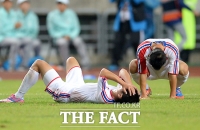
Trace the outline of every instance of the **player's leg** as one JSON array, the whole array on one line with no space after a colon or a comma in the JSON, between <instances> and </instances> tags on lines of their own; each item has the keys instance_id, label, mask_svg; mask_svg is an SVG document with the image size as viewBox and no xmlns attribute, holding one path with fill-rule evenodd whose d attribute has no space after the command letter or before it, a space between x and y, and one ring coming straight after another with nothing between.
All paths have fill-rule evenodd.
<instances>
[{"instance_id":1,"label":"player's leg","mask_svg":"<svg viewBox=\"0 0 200 130\"><path fill-rule=\"evenodd\" d=\"M66 61L66 73L68 73L72 68L76 67L80 67L80 66L77 60L73 57L69 57Z\"/></svg>"},{"instance_id":2,"label":"player's leg","mask_svg":"<svg viewBox=\"0 0 200 130\"><path fill-rule=\"evenodd\" d=\"M36 60L30 68L26 75L25 76L18 90L15 94L16 97L19 98L23 98L25 93L38 81L39 75L40 73L43 80L44 75L50 70L53 68L46 62L42 60Z\"/></svg>"},{"instance_id":3,"label":"player's leg","mask_svg":"<svg viewBox=\"0 0 200 130\"><path fill-rule=\"evenodd\" d=\"M187 80L189 76L189 72L188 65L184 62L180 60L179 61L179 73L177 77L177 83L176 96L182 98L184 98L180 88Z\"/></svg>"},{"instance_id":4,"label":"player's leg","mask_svg":"<svg viewBox=\"0 0 200 130\"><path fill-rule=\"evenodd\" d=\"M25 76L18 90L15 94L10 96L10 97L6 99L0 100L0 102L23 102L24 100L23 101L24 94L26 94L29 89L38 81L39 75L40 73L42 77L43 78L46 73L52 69L52 68L49 64L42 60L36 60L30 68L26 75Z\"/></svg>"},{"instance_id":5,"label":"player's leg","mask_svg":"<svg viewBox=\"0 0 200 130\"><path fill-rule=\"evenodd\" d=\"M140 85L140 81L139 83L140 80L140 77L138 72L138 68L137 59L134 59L130 62L129 67L129 71L132 78L138 85ZM146 91L148 96L152 94L152 92L149 86L148 85L147 83L146 85Z\"/></svg>"},{"instance_id":6,"label":"player's leg","mask_svg":"<svg viewBox=\"0 0 200 130\"><path fill-rule=\"evenodd\" d=\"M78 62L74 57L69 57L66 62L66 83L78 85L81 85L85 83L83 79L83 76L82 71Z\"/></svg>"}]
</instances>

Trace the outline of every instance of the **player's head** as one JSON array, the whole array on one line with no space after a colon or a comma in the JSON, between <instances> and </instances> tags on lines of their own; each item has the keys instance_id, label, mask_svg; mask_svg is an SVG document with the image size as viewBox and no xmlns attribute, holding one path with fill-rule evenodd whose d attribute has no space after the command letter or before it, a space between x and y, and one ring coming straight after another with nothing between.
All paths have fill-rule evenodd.
<instances>
[{"instance_id":1,"label":"player's head","mask_svg":"<svg viewBox=\"0 0 200 130\"><path fill-rule=\"evenodd\" d=\"M125 90L128 92L126 93L123 91L121 91L121 96L115 99L115 102L120 103L138 103L140 101L138 92L135 88L135 94L130 96L130 94L128 90Z\"/></svg>"},{"instance_id":2,"label":"player's head","mask_svg":"<svg viewBox=\"0 0 200 130\"><path fill-rule=\"evenodd\" d=\"M149 57L149 62L155 70L160 70L160 69L164 64L166 61L166 55L163 50L159 48L154 48L156 49L153 49Z\"/></svg>"}]
</instances>

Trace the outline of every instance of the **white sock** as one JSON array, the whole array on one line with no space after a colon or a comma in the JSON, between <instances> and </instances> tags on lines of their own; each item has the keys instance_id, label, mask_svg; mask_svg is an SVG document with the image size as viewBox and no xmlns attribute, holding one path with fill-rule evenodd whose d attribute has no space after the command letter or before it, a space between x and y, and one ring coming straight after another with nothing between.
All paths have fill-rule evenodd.
<instances>
[{"instance_id":1,"label":"white sock","mask_svg":"<svg viewBox=\"0 0 200 130\"><path fill-rule=\"evenodd\" d=\"M23 98L25 93L37 82L39 75L40 74L36 71L30 68L26 75L25 76L18 90L15 94L15 97L19 98Z\"/></svg>"}]
</instances>

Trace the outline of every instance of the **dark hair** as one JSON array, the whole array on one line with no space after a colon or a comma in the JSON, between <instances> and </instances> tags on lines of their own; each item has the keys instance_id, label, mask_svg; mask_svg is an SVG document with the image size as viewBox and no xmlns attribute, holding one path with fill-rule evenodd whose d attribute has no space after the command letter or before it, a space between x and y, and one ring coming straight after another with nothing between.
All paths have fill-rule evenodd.
<instances>
[{"instance_id":1,"label":"dark hair","mask_svg":"<svg viewBox=\"0 0 200 130\"><path fill-rule=\"evenodd\" d=\"M122 96L123 97L119 99L119 98L115 100L115 102L120 103L137 103L141 100L139 99L140 95L139 96L138 92L135 88L135 94L130 96L128 89L127 91L126 89L127 93L127 95L124 91Z\"/></svg>"},{"instance_id":2,"label":"dark hair","mask_svg":"<svg viewBox=\"0 0 200 130\"><path fill-rule=\"evenodd\" d=\"M149 62L155 70L159 70L164 64L166 61L166 55L163 50L160 49L160 48L156 48L153 50L152 51L150 55Z\"/></svg>"}]
</instances>

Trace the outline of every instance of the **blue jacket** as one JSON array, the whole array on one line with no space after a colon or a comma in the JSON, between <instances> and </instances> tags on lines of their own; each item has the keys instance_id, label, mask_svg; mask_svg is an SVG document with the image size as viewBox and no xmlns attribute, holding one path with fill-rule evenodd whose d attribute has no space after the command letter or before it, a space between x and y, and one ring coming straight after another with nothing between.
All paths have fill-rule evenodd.
<instances>
[{"instance_id":1,"label":"blue jacket","mask_svg":"<svg viewBox=\"0 0 200 130\"><path fill-rule=\"evenodd\" d=\"M129 4L128 9L131 15L130 18L130 26L132 31L134 32L138 31L143 30L146 28L146 21L144 20L137 22L134 20L134 15L132 9L133 11L131 4ZM124 5L126 1L130 3L132 2L130 1L134 1L136 4L140 4L140 3L145 1L143 0L121 0L119 6L118 12L117 12L113 27L114 31L119 31L120 27L120 22L121 24L120 17L120 11L121 9ZM110 2L116 2L116 0L110 0Z\"/></svg>"},{"instance_id":2,"label":"blue jacket","mask_svg":"<svg viewBox=\"0 0 200 130\"><path fill-rule=\"evenodd\" d=\"M39 23L38 18L36 14L34 12L30 11L26 14L25 14L20 10L18 10L17 13L17 18L18 22L19 22L23 25L18 29L17 30L17 37L21 38L26 37L33 38L37 38L39 31Z\"/></svg>"},{"instance_id":3,"label":"blue jacket","mask_svg":"<svg viewBox=\"0 0 200 130\"><path fill-rule=\"evenodd\" d=\"M16 14L14 10L11 9L8 13L3 7L1 8L0 9L0 42L2 42L5 38L12 37L16 37L16 32L15 25L17 21Z\"/></svg>"},{"instance_id":4,"label":"blue jacket","mask_svg":"<svg viewBox=\"0 0 200 130\"><path fill-rule=\"evenodd\" d=\"M80 34L80 25L79 20L76 14L73 10L69 9L66 9L65 11L61 13L59 10L55 10L49 13L47 17L47 23L48 31L51 37L56 39L57 38L62 38L60 37L68 36L72 39L76 37Z\"/></svg>"}]
</instances>

